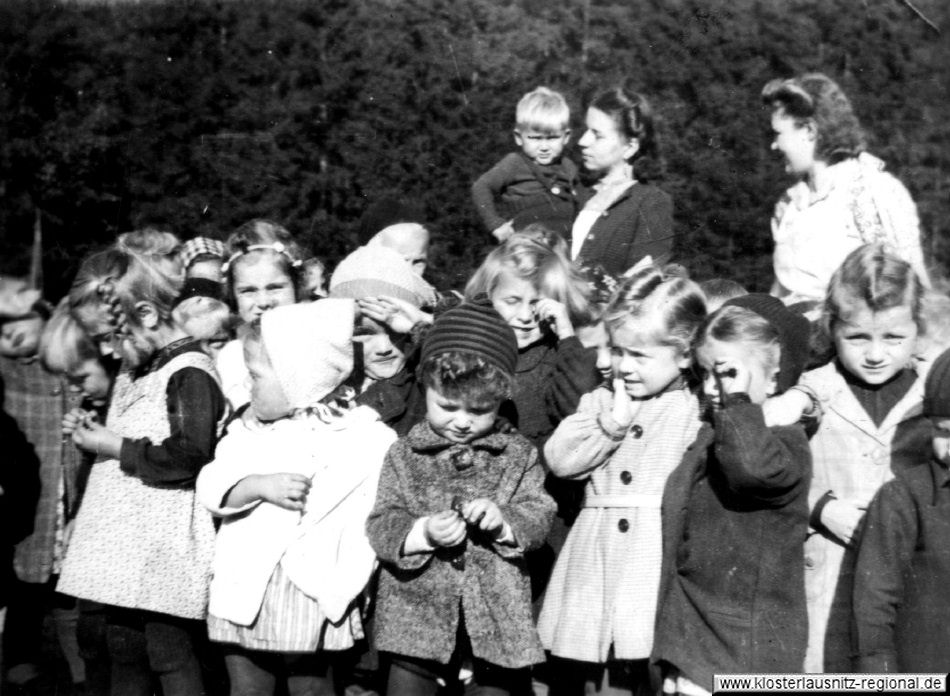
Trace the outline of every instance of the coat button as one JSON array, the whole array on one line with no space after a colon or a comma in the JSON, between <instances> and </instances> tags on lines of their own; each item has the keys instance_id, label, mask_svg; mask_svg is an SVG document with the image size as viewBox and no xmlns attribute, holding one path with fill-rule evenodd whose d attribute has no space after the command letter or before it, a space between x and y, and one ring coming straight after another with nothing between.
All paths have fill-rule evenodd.
<instances>
[{"instance_id":1,"label":"coat button","mask_svg":"<svg viewBox=\"0 0 950 696\"><path fill-rule=\"evenodd\" d=\"M632 474L628 471L625 470L620 473L620 478L621 482L625 485L629 485L632 480Z\"/></svg>"},{"instance_id":2,"label":"coat button","mask_svg":"<svg viewBox=\"0 0 950 696\"><path fill-rule=\"evenodd\" d=\"M812 568L815 566L815 562L814 558L810 556L806 556L805 559L804 563L807 568Z\"/></svg>"},{"instance_id":3,"label":"coat button","mask_svg":"<svg viewBox=\"0 0 950 696\"><path fill-rule=\"evenodd\" d=\"M52 396L58 396L62 394L62 388L58 387L54 387L50 392L51 397Z\"/></svg>"},{"instance_id":4,"label":"coat button","mask_svg":"<svg viewBox=\"0 0 950 696\"><path fill-rule=\"evenodd\" d=\"M640 425L636 424L631 428L631 432L634 438L637 439L641 438L643 434L643 429Z\"/></svg>"},{"instance_id":5,"label":"coat button","mask_svg":"<svg viewBox=\"0 0 950 696\"><path fill-rule=\"evenodd\" d=\"M627 519L621 518L618 522L618 530L622 533L626 533L629 529L629 523Z\"/></svg>"}]
</instances>

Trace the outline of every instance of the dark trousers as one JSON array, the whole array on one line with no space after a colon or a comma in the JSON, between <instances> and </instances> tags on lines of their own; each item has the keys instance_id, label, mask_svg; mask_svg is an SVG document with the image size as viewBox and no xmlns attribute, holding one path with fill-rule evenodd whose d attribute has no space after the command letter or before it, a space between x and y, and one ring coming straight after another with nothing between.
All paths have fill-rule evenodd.
<instances>
[{"instance_id":1,"label":"dark trousers","mask_svg":"<svg viewBox=\"0 0 950 696\"><path fill-rule=\"evenodd\" d=\"M3 659L5 669L25 664L39 665L42 646L44 616L53 607L54 583L30 583L15 579L11 583L6 619L3 632Z\"/></svg>"},{"instance_id":2,"label":"dark trousers","mask_svg":"<svg viewBox=\"0 0 950 696\"><path fill-rule=\"evenodd\" d=\"M206 632L204 622L141 610L107 607L105 633L107 646L111 660L111 684L110 693L114 696L150 696L154 693L153 676L159 681L164 696L199 696L206 693L198 653Z\"/></svg>"},{"instance_id":3,"label":"dark trousers","mask_svg":"<svg viewBox=\"0 0 950 696\"><path fill-rule=\"evenodd\" d=\"M335 686L331 667L332 662L326 655L310 653L282 653L248 650L235 645L226 645L224 649L224 658L231 684L230 696L272 696L281 682L285 684L287 696L334 696L342 692Z\"/></svg>"}]
</instances>

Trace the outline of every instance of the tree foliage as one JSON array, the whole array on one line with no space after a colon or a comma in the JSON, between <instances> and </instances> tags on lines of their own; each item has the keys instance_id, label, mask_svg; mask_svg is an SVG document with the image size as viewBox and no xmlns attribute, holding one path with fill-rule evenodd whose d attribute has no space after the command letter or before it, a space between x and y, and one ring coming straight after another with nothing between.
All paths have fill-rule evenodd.
<instances>
[{"instance_id":1,"label":"tree foliage","mask_svg":"<svg viewBox=\"0 0 950 696\"><path fill-rule=\"evenodd\" d=\"M471 207L468 190L472 180L510 149L514 105L522 93L543 83L568 94L579 131L585 95L621 80L650 95L659 113L666 175L661 183L674 197L683 242L680 255L699 278L726 275L761 290L769 285L771 243L768 222L774 200L789 183L769 150L768 124L757 94L768 79L809 70L823 70L842 83L872 137L872 148L907 185L920 207L926 247L943 269L950 260L948 154L947 43L899 3L880 0L849 2L746 0L571 0L567 2L474 0L174 1L98 4L10 0L0 5L0 232L5 250L29 242L36 207L43 211L49 295L60 294L83 252L124 230L147 223L165 225L185 237L200 234L221 237L252 216L281 220L316 252L334 261L350 248L356 223L368 200L396 194L421 202L439 236L434 271L439 285L458 286L490 244ZM950 11L938 0L916 4L945 27Z\"/></svg>"}]
</instances>

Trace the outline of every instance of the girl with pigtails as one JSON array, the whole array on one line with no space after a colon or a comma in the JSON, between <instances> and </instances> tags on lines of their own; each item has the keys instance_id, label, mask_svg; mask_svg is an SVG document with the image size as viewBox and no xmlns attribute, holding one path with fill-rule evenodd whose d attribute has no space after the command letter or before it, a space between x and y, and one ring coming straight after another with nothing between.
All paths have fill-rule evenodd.
<instances>
[{"instance_id":1,"label":"girl with pigtails","mask_svg":"<svg viewBox=\"0 0 950 696\"><path fill-rule=\"evenodd\" d=\"M97 422L91 414L77 409L66 416L63 429L80 448L96 456L62 570L59 591L106 606L106 642L111 660L111 695L151 696L153 676L159 678L164 696L183 696L205 692L195 646L203 639L214 534L211 516L196 500L194 486L199 470L210 460L228 411L211 358L171 320L171 310L183 280L169 269L132 249L114 248L76 279L73 313L84 317L85 324L112 329L97 338L111 345L123 364L115 383L105 426ZM95 280L95 293L87 292Z\"/></svg>"}]
</instances>

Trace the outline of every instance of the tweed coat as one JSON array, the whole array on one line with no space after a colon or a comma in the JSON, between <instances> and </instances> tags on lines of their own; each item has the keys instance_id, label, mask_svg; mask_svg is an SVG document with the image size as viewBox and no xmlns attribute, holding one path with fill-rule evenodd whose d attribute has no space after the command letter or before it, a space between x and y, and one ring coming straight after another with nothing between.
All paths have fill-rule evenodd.
<instances>
[{"instance_id":1,"label":"tweed coat","mask_svg":"<svg viewBox=\"0 0 950 696\"><path fill-rule=\"evenodd\" d=\"M705 424L666 484L662 505L663 539L663 564L652 662L674 666L688 679L711 691L713 673L791 673L801 671L807 635L802 557L808 517L807 492L812 460L804 430L800 425L768 428L760 406L750 403L746 394L729 395L723 408L714 415L714 424Z\"/></svg>"},{"instance_id":2,"label":"tweed coat","mask_svg":"<svg viewBox=\"0 0 950 696\"><path fill-rule=\"evenodd\" d=\"M46 370L37 358L19 359L0 356L0 374L3 378L3 407L17 422L21 430L33 447L40 461L41 492L35 511L33 532L17 544L14 559L16 573L20 580L31 583L45 583L58 568L53 568L59 561L57 543L64 542L64 524L76 514L81 494L81 484L88 467L83 461L83 455L71 442L62 438L62 421L64 414L81 405L82 395L68 388L64 379Z\"/></svg>"},{"instance_id":3,"label":"tweed coat","mask_svg":"<svg viewBox=\"0 0 950 696\"><path fill-rule=\"evenodd\" d=\"M919 379L877 427L849 388L836 363L833 362L803 375L801 382L812 388L819 399L823 414L821 423L811 441L814 471L809 493L810 510L829 490L839 499L848 499L866 507L882 485L894 477L894 468L919 463L929 450L930 424L922 417L923 380ZM855 552L826 530L811 528L805 544L805 577L809 624L809 641L805 664L806 672L851 671L853 653L850 622Z\"/></svg>"},{"instance_id":4,"label":"tweed coat","mask_svg":"<svg viewBox=\"0 0 950 696\"><path fill-rule=\"evenodd\" d=\"M124 472L116 458L94 463L57 590L73 596L115 606L152 611L190 619L205 619L215 535L211 515L197 499L194 488L156 487ZM174 373L188 367L201 369L218 381L211 358L197 349L181 352L163 365L134 380L127 370L117 376L106 424L109 429L126 438L148 438L154 443L162 443L170 434L165 387Z\"/></svg>"},{"instance_id":5,"label":"tweed coat","mask_svg":"<svg viewBox=\"0 0 950 696\"><path fill-rule=\"evenodd\" d=\"M368 537L382 564L378 593L375 631L378 650L447 664L454 650L459 622L463 621L475 657L503 667L520 668L545 660L532 619L530 589L523 553L542 544L553 517L555 504L543 488L544 475L535 447L520 434L493 432L466 445L454 444L434 432L424 421L395 443L387 455L380 478L375 506L367 521ZM470 530L468 540L458 547L404 556L403 545L408 533L419 518L450 509L456 496L465 502L482 496L495 500L512 530L517 546L484 540Z\"/></svg>"},{"instance_id":6,"label":"tweed coat","mask_svg":"<svg viewBox=\"0 0 950 696\"><path fill-rule=\"evenodd\" d=\"M553 473L568 478L586 478L585 501L555 565L538 624L543 645L556 656L605 664L612 646L615 659L644 659L651 653L662 556L660 501L668 475L678 466L701 426L698 398L689 390L680 386L643 401L634 421L625 429L612 422L613 392L601 387L582 398L576 414L562 421L545 446L546 459Z\"/></svg>"},{"instance_id":7,"label":"tweed coat","mask_svg":"<svg viewBox=\"0 0 950 696\"><path fill-rule=\"evenodd\" d=\"M648 255L660 263L668 261L672 253L675 237L673 226L673 202L669 195L653 185L637 183L631 186L603 211L586 236L576 260L577 264L586 266L601 265L608 274L620 275Z\"/></svg>"}]
</instances>

